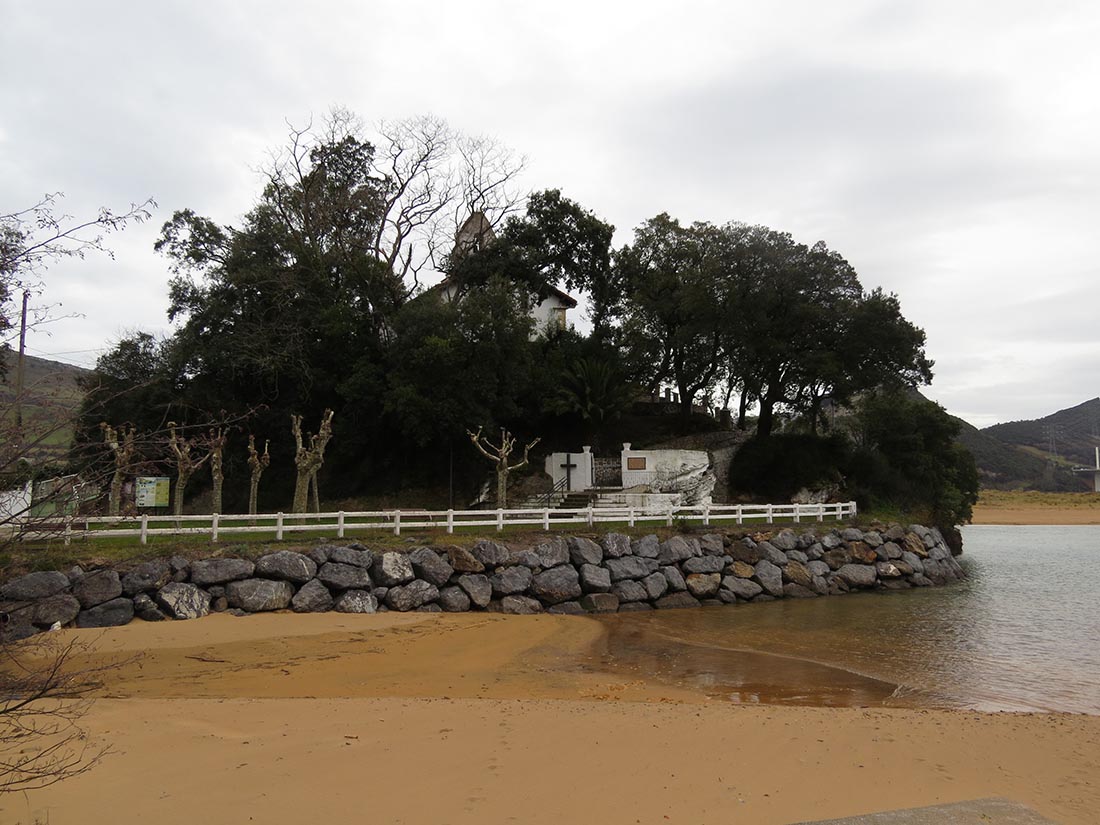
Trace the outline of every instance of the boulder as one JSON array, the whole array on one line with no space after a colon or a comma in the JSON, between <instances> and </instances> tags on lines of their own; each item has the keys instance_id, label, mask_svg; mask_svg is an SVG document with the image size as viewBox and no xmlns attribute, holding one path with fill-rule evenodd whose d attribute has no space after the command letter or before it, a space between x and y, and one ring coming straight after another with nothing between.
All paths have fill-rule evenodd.
<instances>
[{"instance_id":1,"label":"boulder","mask_svg":"<svg viewBox=\"0 0 1100 825\"><path fill-rule=\"evenodd\" d=\"M617 533L606 533L602 539L602 543L605 558L620 558L624 556L632 554L631 540L628 536Z\"/></svg>"},{"instance_id":2,"label":"boulder","mask_svg":"<svg viewBox=\"0 0 1100 825\"><path fill-rule=\"evenodd\" d=\"M884 542L884 540L879 532L871 530L873 531L866 531L863 536L863 541L869 546L874 549L879 548Z\"/></svg>"},{"instance_id":3,"label":"boulder","mask_svg":"<svg viewBox=\"0 0 1100 825\"><path fill-rule=\"evenodd\" d=\"M333 546L326 544L322 544L306 550L304 554L311 559L318 568L329 561L330 556Z\"/></svg>"},{"instance_id":4,"label":"boulder","mask_svg":"<svg viewBox=\"0 0 1100 825\"><path fill-rule=\"evenodd\" d=\"M653 573L659 568L657 560L635 555L613 559L609 559L604 563L612 582L628 579L640 579Z\"/></svg>"},{"instance_id":5,"label":"boulder","mask_svg":"<svg viewBox=\"0 0 1100 825\"><path fill-rule=\"evenodd\" d=\"M798 538L793 530L789 529L784 529L775 534L770 540L770 544L780 551L786 552L798 549Z\"/></svg>"},{"instance_id":6,"label":"boulder","mask_svg":"<svg viewBox=\"0 0 1100 825\"><path fill-rule=\"evenodd\" d=\"M459 576L458 584L469 596L473 604L480 608L485 608L490 602L492 595L492 587L488 576L481 574L469 573Z\"/></svg>"},{"instance_id":7,"label":"boulder","mask_svg":"<svg viewBox=\"0 0 1100 825\"><path fill-rule=\"evenodd\" d=\"M433 549L426 547L419 547L407 554L417 578L423 579L438 587L445 585L454 573L454 568L437 554Z\"/></svg>"},{"instance_id":8,"label":"boulder","mask_svg":"<svg viewBox=\"0 0 1100 825\"><path fill-rule=\"evenodd\" d=\"M442 613L443 609L436 603L430 603L416 608L416 612L429 613Z\"/></svg>"},{"instance_id":9,"label":"boulder","mask_svg":"<svg viewBox=\"0 0 1100 825\"><path fill-rule=\"evenodd\" d=\"M203 586L215 584L222 584L232 581L247 579L254 575L254 562L244 559L228 559L212 559L195 561L191 564L190 571L191 582L196 585Z\"/></svg>"},{"instance_id":10,"label":"boulder","mask_svg":"<svg viewBox=\"0 0 1100 825\"><path fill-rule=\"evenodd\" d=\"M850 528L845 528L840 531L840 538L846 542L859 542L863 541L863 532L858 528L848 527Z\"/></svg>"},{"instance_id":11,"label":"boulder","mask_svg":"<svg viewBox=\"0 0 1100 825\"><path fill-rule=\"evenodd\" d=\"M472 555L486 567L493 567L510 563L513 555L507 546L490 540L482 539L475 543L471 551Z\"/></svg>"},{"instance_id":12,"label":"boulder","mask_svg":"<svg viewBox=\"0 0 1100 825\"><path fill-rule=\"evenodd\" d=\"M618 612L621 613L649 611L654 610L653 606L645 602L631 602L619 605Z\"/></svg>"},{"instance_id":13,"label":"boulder","mask_svg":"<svg viewBox=\"0 0 1100 825\"><path fill-rule=\"evenodd\" d=\"M360 546L335 546L331 547L327 561L365 568L371 568L376 560L373 552L359 545Z\"/></svg>"},{"instance_id":14,"label":"boulder","mask_svg":"<svg viewBox=\"0 0 1100 825\"><path fill-rule=\"evenodd\" d=\"M162 559L156 559L141 563L122 576L121 581L122 591L125 595L133 597L140 593L147 593L158 589L169 582L172 572L171 568L167 561Z\"/></svg>"},{"instance_id":15,"label":"boulder","mask_svg":"<svg viewBox=\"0 0 1100 825\"><path fill-rule=\"evenodd\" d=\"M369 591L357 589L352 589L344 592L336 599L333 608L336 612L362 614L373 614L377 612L379 605L377 598Z\"/></svg>"},{"instance_id":16,"label":"boulder","mask_svg":"<svg viewBox=\"0 0 1100 825\"><path fill-rule=\"evenodd\" d=\"M171 582L156 591L155 600L168 615L175 619L190 619L199 618L209 613L211 599L209 594L194 584Z\"/></svg>"},{"instance_id":17,"label":"boulder","mask_svg":"<svg viewBox=\"0 0 1100 825\"><path fill-rule=\"evenodd\" d=\"M656 559L659 555L660 549L660 543L656 535L651 534L635 540L631 544L632 554L639 557Z\"/></svg>"},{"instance_id":18,"label":"boulder","mask_svg":"<svg viewBox=\"0 0 1100 825\"><path fill-rule=\"evenodd\" d=\"M412 581L416 577L410 558L405 554L391 551L382 554L380 561L375 564L373 570L373 577L376 582L383 586L391 587Z\"/></svg>"},{"instance_id":19,"label":"boulder","mask_svg":"<svg viewBox=\"0 0 1100 825\"><path fill-rule=\"evenodd\" d=\"M680 570L677 567L669 565L661 568L661 572L665 578L669 591L686 591L686 583Z\"/></svg>"},{"instance_id":20,"label":"boulder","mask_svg":"<svg viewBox=\"0 0 1100 825\"><path fill-rule=\"evenodd\" d=\"M741 599L748 600L753 598L762 592L763 588L757 583L749 579L742 578L735 576L727 576L722 579L721 585L722 589L727 590L731 592Z\"/></svg>"},{"instance_id":21,"label":"boulder","mask_svg":"<svg viewBox=\"0 0 1100 825\"><path fill-rule=\"evenodd\" d=\"M547 608L546 612L551 614L562 615L580 615L586 612L579 602L575 601L570 601L554 605Z\"/></svg>"},{"instance_id":22,"label":"boulder","mask_svg":"<svg viewBox=\"0 0 1100 825\"><path fill-rule=\"evenodd\" d=\"M580 567L580 581L583 592L607 592L611 590L611 579L609 570L605 568L594 565L587 564Z\"/></svg>"},{"instance_id":23,"label":"boulder","mask_svg":"<svg viewBox=\"0 0 1100 825\"><path fill-rule=\"evenodd\" d=\"M876 571L873 566L861 564L845 564L836 571L834 575L851 587L858 587L865 588L874 586L877 580Z\"/></svg>"},{"instance_id":24,"label":"boulder","mask_svg":"<svg viewBox=\"0 0 1100 825\"><path fill-rule=\"evenodd\" d=\"M914 533L907 533L901 545L903 549L908 551L923 559L928 557L927 549L919 536Z\"/></svg>"},{"instance_id":25,"label":"boulder","mask_svg":"<svg viewBox=\"0 0 1100 825\"><path fill-rule=\"evenodd\" d=\"M915 554L908 551L901 552L900 560L910 566L915 573L919 574L923 574L923 561Z\"/></svg>"},{"instance_id":26,"label":"boulder","mask_svg":"<svg viewBox=\"0 0 1100 825\"><path fill-rule=\"evenodd\" d=\"M133 597L134 611L135 615L144 621L162 621L168 618L147 593L142 592Z\"/></svg>"},{"instance_id":27,"label":"boulder","mask_svg":"<svg viewBox=\"0 0 1100 825\"><path fill-rule=\"evenodd\" d=\"M30 601L54 595L69 587L69 580L64 573L57 571L42 571L30 573L12 580L0 587L0 599L7 601Z\"/></svg>"},{"instance_id":28,"label":"boulder","mask_svg":"<svg viewBox=\"0 0 1100 825\"><path fill-rule=\"evenodd\" d=\"M712 573L694 573L687 576L685 580L688 592L693 596L699 599L705 599L713 597L717 595L722 577L720 573L716 572Z\"/></svg>"},{"instance_id":29,"label":"boulder","mask_svg":"<svg viewBox=\"0 0 1100 825\"><path fill-rule=\"evenodd\" d=\"M581 598L580 604L587 612L594 613L608 613L617 612L619 605L619 600L617 596L612 593L590 593Z\"/></svg>"},{"instance_id":30,"label":"boulder","mask_svg":"<svg viewBox=\"0 0 1100 825\"><path fill-rule=\"evenodd\" d=\"M778 567L784 566L788 563L788 559L785 553L781 551L768 541L763 541L758 543L757 547L763 558Z\"/></svg>"},{"instance_id":31,"label":"boulder","mask_svg":"<svg viewBox=\"0 0 1100 825\"><path fill-rule=\"evenodd\" d=\"M894 579L901 578L904 574L900 568L892 562L886 561L878 561L875 566L878 577L882 579Z\"/></svg>"},{"instance_id":32,"label":"boulder","mask_svg":"<svg viewBox=\"0 0 1100 825\"><path fill-rule=\"evenodd\" d=\"M783 585L781 569L777 566L765 559L763 559L755 565L754 580L761 585L768 594L778 597L783 595L782 585Z\"/></svg>"},{"instance_id":33,"label":"boulder","mask_svg":"<svg viewBox=\"0 0 1100 825\"><path fill-rule=\"evenodd\" d=\"M576 599L582 594L582 586L583 572L579 577L577 571L572 565L564 564L536 574L530 582L530 593L546 604L550 605ZM523 591L510 591L516 593Z\"/></svg>"},{"instance_id":34,"label":"boulder","mask_svg":"<svg viewBox=\"0 0 1100 825\"><path fill-rule=\"evenodd\" d=\"M79 565L75 565L65 572L65 574L70 583L70 584L74 583L85 575L86 571Z\"/></svg>"},{"instance_id":35,"label":"boulder","mask_svg":"<svg viewBox=\"0 0 1100 825\"><path fill-rule=\"evenodd\" d=\"M704 556L721 556L725 555L725 548L722 536L717 534L706 534L698 537L697 540L700 548Z\"/></svg>"},{"instance_id":36,"label":"boulder","mask_svg":"<svg viewBox=\"0 0 1100 825\"><path fill-rule=\"evenodd\" d=\"M327 562L318 569L317 577L323 585L334 591L341 591L351 589L367 589L372 587L372 581L369 571L365 568L333 562Z\"/></svg>"},{"instance_id":37,"label":"boulder","mask_svg":"<svg viewBox=\"0 0 1100 825\"><path fill-rule=\"evenodd\" d=\"M845 548L834 548L825 552L822 559L832 570L838 570L843 566L852 563L852 554Z\"/></svg>"},{"instance_id":38,"label":"boulder","mask_svg":"<svg viewBox=\"0 0 1100 825\"><path fill-rule=\"evenodd\" d=\"M511 565L498 568L490 578L493 594L496 598L523 593L531 586L534 577L528 568L517 565Z\"/></svg>"},{"instance_id":39,"label":"boulder","mask_svg":"<svg viewBox=\"0 0 1100 825\"><path fill-rule=\"evenodd\" d=\"M815 542L809 547L805 551L809 560L820 560L823 556L825 551L821 544Z\"/></svg>"},{"instance_id":40,"label":"boulder","mask_svg":"<svg viewBox=\"0 0 1100 825\"><path fill-rule=\"evenodd\" d=\"M227 598L224 596L212 596L211 603L211 612L224 612L230 609ZM237 608L233 608L233 615L248 615L247 611Z\"/></svg>"},{"instance_id":41,"label":"boulder","mask_svg":"<svg viewBox=\"0 0 1100 825\"><path fill-rule=\"evenodd\" d=\"M471 600L464 590L458 586L450 586L440 589L439 604L445 612L465 612L469 610L471 605Z\"/></svg>"},{"instance_id":42,"label":"boulder","mask_svg":"<svg viewBox=\"0 0 1100 825\"><path fill-rule=\"evenodd\" d=\"M304 613L326 612L332 608L334 603L333 597L327 587L319 579L312 579L304 584L292 598L291 603L292 608L295 612Z\"/></svg>"},{"instance_id":43,"label":"boulder","mask_svg":"<svg viewBox=\"0 0 1100 825\"><path fill-rule=\"evenodd\" d=\"M788 564L783 570L783 577L786 581L795 583L805 588L810 588L812 581L812 574L807 567L798 561L792 560Z\"/></svg>"},{"instance_id":44,"label":"boulder","mask_svg":"<svg viewBox=\"0 0 1100 825\"><path fill-rule=\"evenodd\" d=\"M793 582L789 582L784 585L783 592L786 597L797 598L813 598L818 595L810 588Z\"/></svg>"},{"instance_id":45,"label":"boulder","mask_svg":"<svg viewBox=\"0 0 1100 825\"><path fill-rule=\"evenodd\" d=\"M899 542L904 540L905 534L905 530L900 525L894 524L889 527L882 535L885 540L888 541Z\"/></svg>"},{"instance_id":46,"label":"boulder","mask_svg":"<svg viewBox=\"0 0 1100 825\"><path fill-rule=\"evenodd\" d=\"M526 567L530 569L534 572L542 569L542 565L541 560L533 549L527 549L520 552L516 558L516 563Z\"/></svg>"},{"instance_id":47,"label":"boulder","mask_svg":"<svg viewBox=\"0 0 1100 825\"><path fill-rule=\"evenodd\" d=\"M253 613L284 609L290 606L294 591L293 587L288 581L254 578L230 582L226 587L226 598L230 607Z\"/></svg>"},{"instance_id":48,"label":"boulder","mask_svg":"<svg viewBox=\"0 0 1100 825\"><path fill-rule=\"evenodd\" d=\"M508 595L503 598L500 603L500 612L507 614L518 615L530 615L542 612L543 609L541 604L538 600L524 596L516 595Z\"/></svg>"},{"instance_id":49,"label":"boulder","mask_svg":"<svg viewBox=\"0 0 1100 825\"><path fill-rule=\"evenodd\" d=\"M839 548L843 543L839 534L835 531L831 531L822 537L820 541L825 551L827 551Z\"/></svg>"},{"instance_id":50,"label":"boulder","mask_svg":"<svg viewBox=\"0 0 1100 825\"><path fill-rule=\"evenodd\" d=\"M282 580L299 584L304 584L316 576L318 568L317 564L309 557L300 553L283 550L261 556L255 563L255 575L266 578ZM337 548L344 551L349 548Z\"/></svg>"},{"instance_id":51,"label":"boulder","mask_svg":"<svg viewBox=\"0 0 1100 825\"><path fill-rule=\"evenodd\" d=\"M89 573L79 579L72 587L72 594L78 599L82 608L87 609L107 602L122 596L123 590L118 573L110 569L104 569Z\"/></svg>"},{"instance_id":52,"label":"boulder","mask_svg":"<svg viewBox=\"0 0 1100 825\"><path fill-rule=\"evenodd\" d=\"M813 575L811 582L811 588L817 595L827 595L829 591L829 584L825 577L821 575Z\"/></svg>"},{"instance_id":53,"label":"boulder","mask_svg":"<svg viewBox=\"0 0 1100 825\"><path fill-rule=\"evenodd\" d=\"M482 573L485 569L485 565L475 557L471 551L461 547L455 546L449 546L445 548L449 563L457 573Z\"/></svg>"},{"instance_id":54,"label":"boulder","mask_svg":"<svg viewBox=\"0 0 1100 825\"><path fill-rule=\"evenodd\" d=\"M885 542L875 550L885 555L886 559L893 561L902 558L902 550L895 542Z\"/></svg>"},{"instance_id":55,"label":"boulder","mask_svg":"<svg viewBox=\"0 0 1100 825\"><path fill-rule=\"evenodd\" d=\"M593 540L582 537L571 537L567 540L572 563L578 567L587 564L599 565L603 561L604 553L603 548Z\"/></svg>"},{"instance_id":56,"label":"boulder","mask_svg":"<svg viewBox=\"0 0 1100 825\"><path fill-rule=\"evenodd\" d=\"M849 542L848 548L851 555L852 561L864 564L873 564L878 558L877 552L863 541Z\"/></svg>"},{"instance_id":57,"label":"boulder","mask_svg":"<svg viewBox=\"0 0 1100 825\"><path fill-rule=\"evenodd\" d=\"M820 560L811 560L805 564L807 570L814 576L825 576L830 572L830 568L828 564Z\"/></svg>"},{"instance_id":58,"label":"boulder","mask_svg":"<svg viewBox=\"0 0 1100 825\"><path fill-rule=\"evenodd\" d=\"M121 626L130 623L134 616L134 602L128 597L119 597L80 612L76 619L77 626L83 628L97 628Z\"/></svg>"},{"instance_id":59,"label":"boulder","mask_svg":"<svg viewBox=\"0 0 1100 825\"><path fill-rule=\"evenodd\" d=\"M567 563L570 558L569 548L564 538L560 537L553 537L547 541L541 542L532 549L539 560L542 569L550 569Z\"/></svg>"},{"instance_id":60,"label":"boulder","mask_svg":"<svg viewBox=\"0 0 1100 825\"><path fill-rule=\"evenodd\" d=\"M59 593L34 602L30 611L30 620L33 624L43 627L49 627L56 623L66 625L72 622L80 611L81 605L78 599L72 595L65 593Z\"/></svg>"},{"instance_id":61,"label":"boulder","mask_svg":"<svg viewBox=\"0 0 1100 825\"><path fill-rule=\"evenodd\" d=\"M660 550L657 558L661 565L669 565L680 562L701 554L696 547L689 543L683 536L673 536L660 544Z\"/></svg>"},{"instance_id":62,"label":"boulder","mask_svg":"<svg viewBox=\"0 0 1100 825\"><path fill-rule=\"evenodd\" d=\"M668 588L668 580L662 572L655 572L642 579L640 583L646 592L646 598L651 601L659 598L667 592Z\"/></svg>"},{"instance_id":63,"label":"boulder","mask_svg":"<svg viewBox=\"0 0 1100 825\"><path fill-rule=\"evenodd\" d=\"M392 587L386 592L386 604L392 609L404 612L410 611L437 600L440 594L437 587L424 580L416 579L408 584Z\"/></svg>"},{"instance_id":64,"label":"boulder","mask_svg":"<svg viewBox=\"0 0 1100 825\"><path fill-rule=\"evenodd\" d=\"M723 556L705 555L704 556L689 558L680 566L684 574L693 574L702 573L706 574L722 572L726 566L726 562Z\"/></svg>"},{"instance_id":65,"label":"boulder","mask_svg":"<svg viewBox=\"0 0 1100 825\"><path fill-rule=\"evenodd\" d=\"M674 609L700 606L699 600L687 592L675 592L667 595L656 601L655 607L659 609Z\"/></svg>"},{"instance_id":66,"label":"boulder","mask_svg":"<svg viewBox=\"0 0 1100 825\"><path fill-rule=\"evenodd\" d=\"M734 541L727 550L728 554L735 560L750 565L754 565L762 559L763 555L755 543L750 539L746 538L740 541Z\"/></svg>"},{"instance_id":67,"label":"boulder","mask_svg":"<svg viewBox=\"0 0 1100 825\"><path fill-rule=\"evenodd\" d=\"M755 573L755 568L750 564L739 560L735 560L728 567L726 572L737 577L747 579L751 578Z\"/></svg>"},{"instance_id":68,"label":"boulder","mask_svg":"<svg viewBox=\"0 0 1100 825\"><path fill-rule=\"evenodd\" d=\"M620 603L643 601L649 598L648 592L642 583L632 580L624 580L614 584L611 589L612 594L618 598ZM662 584L664 582L663 576L661 577Z\"/></svg>"}]
</instances>

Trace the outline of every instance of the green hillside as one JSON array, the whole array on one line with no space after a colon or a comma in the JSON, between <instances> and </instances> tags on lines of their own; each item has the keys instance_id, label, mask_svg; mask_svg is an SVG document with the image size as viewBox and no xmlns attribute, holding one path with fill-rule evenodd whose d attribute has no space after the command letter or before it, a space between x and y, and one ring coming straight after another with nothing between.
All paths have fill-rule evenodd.
<instances>
[{"instance_id":1,"label":"green hillside","mask_svg":"<svg viewBox=\"0 0 1100 825\"><path fill-rule=\"evenodd\" d=\"M1073 407L1059 411L1040 419L1004 423L985 428L981 432L1002 442L1030 452L1044 459L1067 466L1092 466L1094 462L1094 450L1100 443L1100 396Z\"/></svg>"},{"instance_id":2,"label":"green hillside","mask_svg":"<svg viewBox=\"0 0 1100 825\"><path fill-rule=\"evenodd\" d=\"M78 410L83 394L77 380L90 372L83 368L26 355L22 414L25 431L25 442L32 446L21 456L36 464L59 462L66 458L72 437L71 422ZM9 353L7 375L0 383L0 414L5 432L14 425L16 413L15 368L15 355Z\"/></svg>"}]
</instances>

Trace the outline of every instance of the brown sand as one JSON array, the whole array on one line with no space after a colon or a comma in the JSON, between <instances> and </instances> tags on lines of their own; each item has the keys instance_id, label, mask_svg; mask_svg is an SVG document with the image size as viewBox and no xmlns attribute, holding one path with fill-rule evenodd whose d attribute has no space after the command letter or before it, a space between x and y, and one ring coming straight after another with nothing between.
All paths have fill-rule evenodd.
<instances>
[{"instance_id":1,"label":"brown sand","mask_svg":"<svg viewBox=\"0 0 1100 825\"><path fill-rule=\"evenodd\" d=\"M1100 524L1100 508L1017 507L982 506L980 503L973 508L972 524L982 525L1093 525Z\"/></svg>"},{"instance_id":2,"label":"brown sand","mask_svg":"<svg viewBox=\"0 0 1100 825\"><path fill-rule=\"evenodd\" d=\"M647 681L626 682L595 669L590 651L599 649L603 628L595 621L571 617L431 616L324 616L213 617L195 622L130 625L95 636L86 631L66 631L97 639L95 660L146 650L143 659L121 666L86 721L93 740L112 743L115 752L91 772L47 789L0 800L0 823L104 823L312 823L355 821L402 823L592 822L781 823L990 796L1015 798L1060 823L1095 823L1100 809L1100 717L731 705Z\"/></svg>"}]
</instances>

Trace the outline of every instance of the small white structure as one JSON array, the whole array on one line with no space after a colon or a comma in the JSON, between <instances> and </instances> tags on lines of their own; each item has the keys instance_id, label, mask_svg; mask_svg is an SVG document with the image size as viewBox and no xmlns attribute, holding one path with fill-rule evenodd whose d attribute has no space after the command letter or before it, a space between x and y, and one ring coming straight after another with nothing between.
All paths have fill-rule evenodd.
<instances>
[{"instance_id":1,"label":"small white structure","mask_svg":"<svg viewBox=\"0 0 1100 825\"><path fill-rule=\"evenodd\" d=\"M31 506L33 486L31 482L27 482L22 489L16 489L0 492L0 523L7 523L27 515Z\"/></svg>"},{"instance_id":2,"label":"small white structure","mask_svg":"<svg viewBox=\"0 0 1100 825\"><path fill-rule=\"evenodd\" d=\"M1095 467L1091 468L1081 467L1073 469L1073 472L1084 475L1092 473L1093 479L1094 491L1100 492L1100 446L1095 449Z\"/></svg>"},{"instance_id":3,"label":"small white structure","mask_svg":"<svg viewBox=\"0 0 1100 825\"><path fill-rule=\"evenodd\" d=\"M546 458L544 468L553 481L554 489L561 492L579 492L598 489L600 502L608 505L651 506L709 504L716 481L707 451L685 450L636 450L626 442L621 453L619 483L612 488L604 482L600 488L595 487L595 462L589 446L582 447L582 453L554 453Z\"/></svg>"},{"instance_id":4,"label":"small white structure","mask_svg":"<svg viewBox=\"0 0 1100 825\"><path fill-rule=\"evenodd\" d=\"M591 489L594 485L595 474L593 457L590 446L584 446L581 453L553 453L545 459L544 468L546 473L551 476L554 489L563 492L581 492Z\"/></svg>"}]
</instances>

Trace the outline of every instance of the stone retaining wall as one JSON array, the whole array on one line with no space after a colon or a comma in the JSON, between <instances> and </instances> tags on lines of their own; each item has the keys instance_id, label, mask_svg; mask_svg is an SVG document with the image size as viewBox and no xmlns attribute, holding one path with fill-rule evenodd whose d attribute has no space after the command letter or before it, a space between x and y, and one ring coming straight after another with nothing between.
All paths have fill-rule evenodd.
<instances>
[{"instance_id":1,"label":"stone retaining wall","mask_svg":"<svg viewBox=\"0 0 1100 825\"><path fill-rule=\"evenodd\" d=\"M485 539L470 547L422 547L377 553L360 544L317 546L305 552L282 550L255 559L220 558L192 561L179 557L147 561L129 568L35 572L0 585L0 611L6 615L5 635L17 639L54 626L103 627L127 624L135 617L148 621L197 618L218 610L243 614L270 611L371 613L384 610L450 612L481 610L518 614L545 612L571 614L622 612L822 596L871 589L895 590L945 584L964 576L938 530L915 525L905 528L896 525L882 531L851 528L817 532L786 529L747 537L718 534L635 538L611 532L599 538L551 537L533 547L515 548Z\"/></svg>"}]
</instances>

